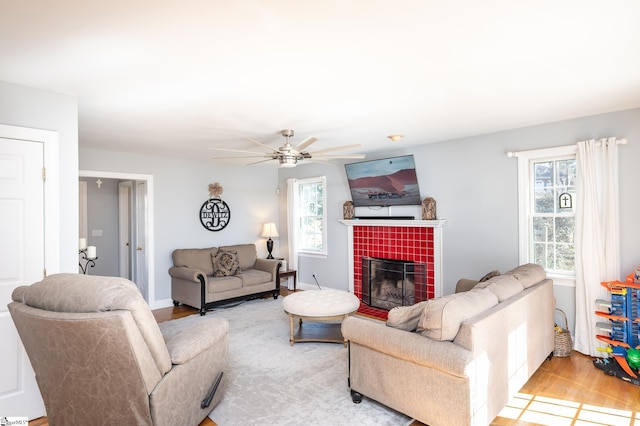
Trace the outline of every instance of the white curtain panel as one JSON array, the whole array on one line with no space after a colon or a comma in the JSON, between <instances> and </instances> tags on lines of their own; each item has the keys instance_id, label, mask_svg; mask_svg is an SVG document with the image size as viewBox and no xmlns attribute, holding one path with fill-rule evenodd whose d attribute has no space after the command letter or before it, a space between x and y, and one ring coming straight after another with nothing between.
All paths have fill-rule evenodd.
<instances>
[{"instance_id":1,"label":"white curtain panel","mask_svg":"<svg viewBox=\"0 0 640 426\"><path fill-rule=\"evenodd\" d=\"M288 268L292 270L298 270L298 259L297 236L296 216L297 216L295 201L295 192L297 188L297 179L291 178L287 180L287 213L288 247ZM293 284L291 278L288 281L288 289L293 291Z\"/></svg>"},{"instance_id":2,"label":"white curtain panel","mask_svg":"<svg viewBox=\"0 0 640 426\"><path fill-rule=\"evenodd\" d=\"M618 150L616 138L584 141L578 143L576 159L577 168L576 233L576 319L574 349L586 355L602 357L602 352L597 351L597 347L607 345L594 337L598 333L596 326L599 317L595 315L597 299L609 300L610 296L606 288L602 287L601 282L619 279Z\"/></svg>"}]
</instances>

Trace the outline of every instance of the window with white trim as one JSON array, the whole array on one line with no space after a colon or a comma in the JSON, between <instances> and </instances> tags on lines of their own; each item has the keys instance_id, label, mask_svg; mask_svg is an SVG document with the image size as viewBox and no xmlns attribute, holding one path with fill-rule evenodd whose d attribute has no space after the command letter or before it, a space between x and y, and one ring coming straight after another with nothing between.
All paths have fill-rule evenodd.
<instances>
[{"instance_id":1,"label":"window with white trim","mask_svg":"<svg viewBox=\"0 0 640 426\"><path fill-rule=\"evenodd\" d=\"M294 191L294 201L296 208L296 235L298 251L302 254L308 254L327 255L327 232L325 208L326 204L326 178L323 176L318 177L303 179L298 179Z\"/></svg>"},{"instance_id":2,"label":"window with white trim","mask_svg":"<svg viewBox=\"0 0 640 426\"><path fill-rule=\"evenodd\" d=\"M563 147L518 152L519 220L520 248L520 263L534 263L542 265L549 275L571 279L575 276L575 214L576 192L576 145Z\"/></svg>"}]
</instances>

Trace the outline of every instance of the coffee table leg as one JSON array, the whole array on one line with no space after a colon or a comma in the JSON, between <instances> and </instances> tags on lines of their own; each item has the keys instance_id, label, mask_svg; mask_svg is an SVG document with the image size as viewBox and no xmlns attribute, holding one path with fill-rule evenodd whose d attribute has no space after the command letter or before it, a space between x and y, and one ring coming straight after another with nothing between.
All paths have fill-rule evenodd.
<instances>
[{"instance_id":1,"label":"coffee table leg","mask_svg":"<svg viewBox=\"0 0 640 426\"><path fill-rule=\"evenodd\" d=\"M294 321L293 316L290 312L289 314L289 318L290 332L290 346L293 346L294 344Z\"/></svg>"},{"instance_id":2,"label":"coffee table leg","mask_svg":"<svg viewBox=\"0 0 640 426\"><path fill-rule=\"evenodd\" d=\"M347 347L348 345L348 343L346 339L344 339L344 347ZM347 318L349 315L350 314L345 314L343 318L343 320Z\"/></svg>"}]
</instances>

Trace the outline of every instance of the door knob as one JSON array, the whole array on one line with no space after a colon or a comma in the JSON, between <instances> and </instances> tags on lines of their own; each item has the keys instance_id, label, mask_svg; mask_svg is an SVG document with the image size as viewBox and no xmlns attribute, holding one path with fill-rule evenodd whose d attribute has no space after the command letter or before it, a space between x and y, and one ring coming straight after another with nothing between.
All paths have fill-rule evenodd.
<instances>
[{"instance_id":1,"label":"door knob","mask_svg":"<svg viewBox=\"0 0 640 426\"><path fill-rule=\"evenodd\" d=\"M138 251L142 251L142 247L137 247L136 251L137 250Z\"/></svg>"}]
</instances>

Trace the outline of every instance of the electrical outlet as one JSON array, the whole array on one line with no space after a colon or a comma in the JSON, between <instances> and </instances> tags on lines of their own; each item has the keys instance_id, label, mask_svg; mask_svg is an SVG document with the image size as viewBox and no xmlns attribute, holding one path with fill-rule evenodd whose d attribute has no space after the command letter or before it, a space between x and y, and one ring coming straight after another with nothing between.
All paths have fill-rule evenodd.
<instances>
[{"instance_id":1,"label":"electrical outlet","mask_svg":"<svg viewBox=\"0 0 640 426\"><path fill-rule=\"evenodd\" d=\"M101 229L93 229L92 232L92 236L95 237L102 237L103 235L103 230Z\"/></svg>"}]
</instances>

